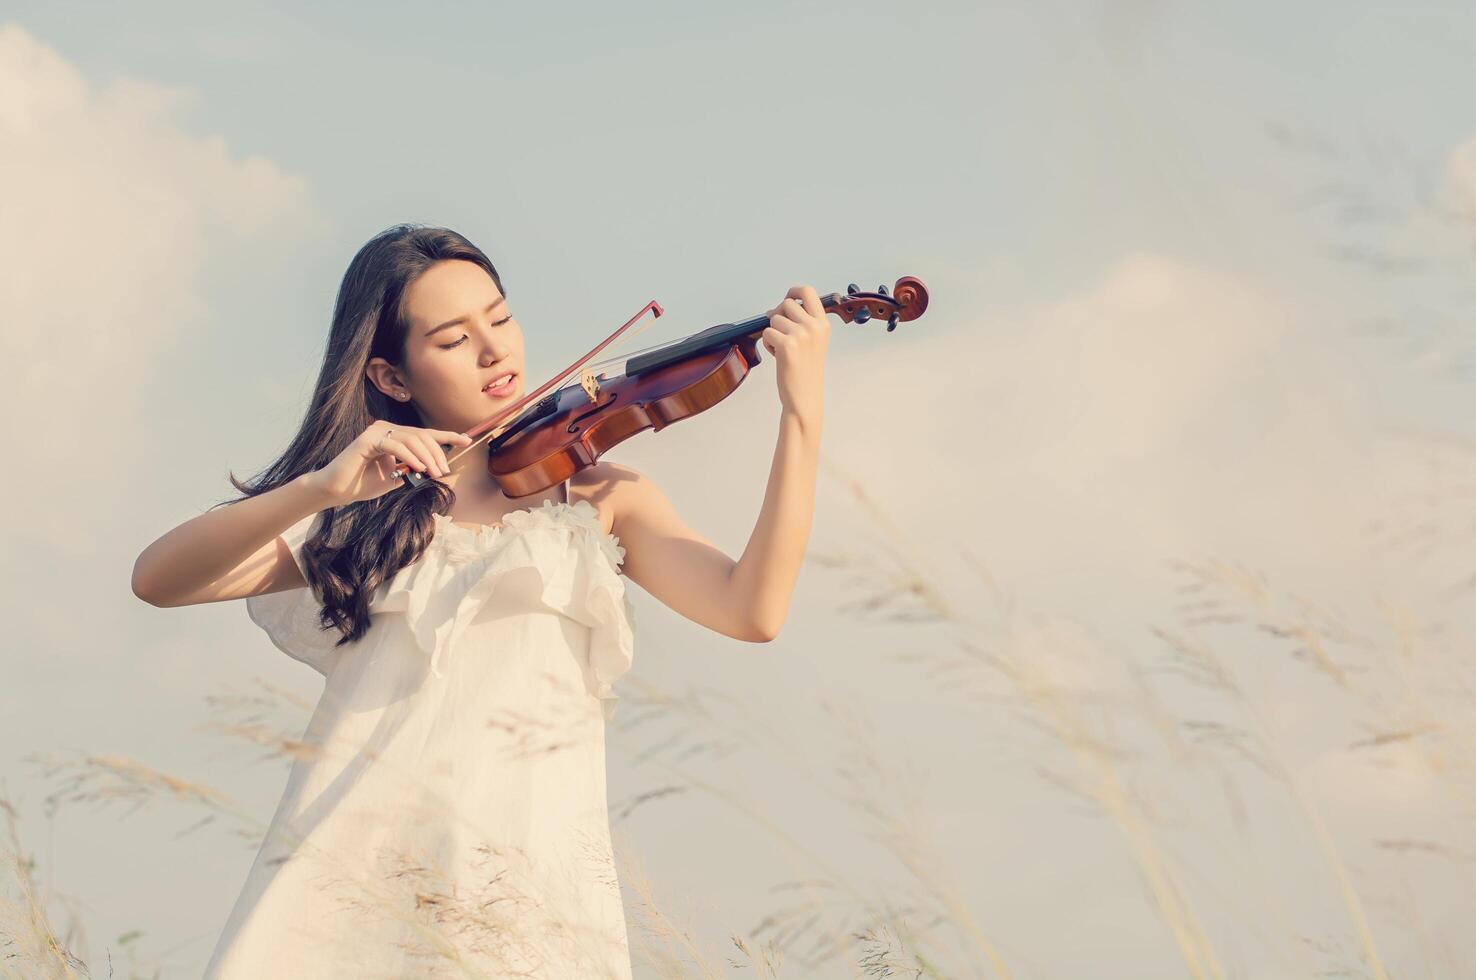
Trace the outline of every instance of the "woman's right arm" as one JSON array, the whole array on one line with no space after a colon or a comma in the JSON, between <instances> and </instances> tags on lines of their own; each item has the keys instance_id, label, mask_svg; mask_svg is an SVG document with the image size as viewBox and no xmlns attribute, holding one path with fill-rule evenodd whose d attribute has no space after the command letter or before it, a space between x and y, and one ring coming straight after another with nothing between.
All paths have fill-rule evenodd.
<instances>
[{"instance_id":1,"label":"woman's right arm","mask_svg":"<svg viewBox=\"0 0 1476 980\"><path fill-rule=\"evenodd\" d=\"M137 597L157 607L171 607L240 598L303 587L307 584L287 544L280 537L283 531L318 511L379 496L401 484L394 471L399 459L432 476L443 476L449 469L440 443L463 447L472 441L462 433L402 426L391 429L387 422L374 422L329 464L266 492L209 511L167 532L141 552L133 568L132 588Z\"/></svg>"},{"instance_id":2,"label":"woman's right arm","mask_svg":"<svg viewBox=\"0 0 1476 980\"><path fill-rule=\"evenodd\" d=\"M143 551L133 567L132 586L135 595L154 606L169 607L247 597L307 585L295 560L279 534L305 517L335 505L315 479L316 473L307 473L273 490L207 512L167 532Z\"/></svg>"}]
</instances>

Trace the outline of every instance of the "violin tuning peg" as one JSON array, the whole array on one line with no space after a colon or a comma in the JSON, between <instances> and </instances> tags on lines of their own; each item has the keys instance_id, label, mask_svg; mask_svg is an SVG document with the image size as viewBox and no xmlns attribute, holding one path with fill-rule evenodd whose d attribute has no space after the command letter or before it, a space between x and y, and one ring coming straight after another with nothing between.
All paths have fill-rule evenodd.
<instances>
[{"instance_id":1,"label":"violin tuning peg","mask_svg":"<svg viewBox=\"0 0 1476 980\"><path fill-rule=\"evenodd\" d=\"M883 284L878 286L878 290L879 294L884 296L888 295L888 291L886 286Z\"/></svg>"},{"instance_id":2,"label":"violin tuning peg","mask_svg":"<svg viewBox=\"0 0 1476 980\"><path fill-rule=\"evenodd\" d=\"M850 283L847 288L848 294L855 294L860 291L858 285L854 283Z\"/></svg>"},{"instance_id":3,"label":"violin tuning peg","mask_svg":"<svg viewBox=\"0 0 1476 980\"><path fill-rule=\"evenodd\" d=\"M863 323L868 322L871 318L871 312L869 308L863 305L857 310L853 316L853 321L857 323Z\"/></svg>"},{"instance_id":4,"label":"violin tuning peg","mask_svg":"<svg viewBox=\"0 0 1476 980\"><path fill-rule=\"evenodd\" d=\"M888 321L887 331L890 332L894 331L898 322L898 315L894 312Z\"/></svg>"}]
</instances>

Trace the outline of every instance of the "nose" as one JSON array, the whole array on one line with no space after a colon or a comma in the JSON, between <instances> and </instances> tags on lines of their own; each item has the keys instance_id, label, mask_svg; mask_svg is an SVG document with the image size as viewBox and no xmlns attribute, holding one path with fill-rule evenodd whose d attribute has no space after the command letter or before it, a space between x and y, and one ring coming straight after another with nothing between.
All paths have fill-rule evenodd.
<instances>
[{"instance_id":1,"label":"nose","mask_svg":"<svg viewBox=\"0 0 1476 980\"><path fill-rule=\"evenodd\" d=\"M510 345L505 339L498 336L495 331L488 329L483 333L481 366L488 367L504 359L510 352Z\"/></svg>"}]
</instances>

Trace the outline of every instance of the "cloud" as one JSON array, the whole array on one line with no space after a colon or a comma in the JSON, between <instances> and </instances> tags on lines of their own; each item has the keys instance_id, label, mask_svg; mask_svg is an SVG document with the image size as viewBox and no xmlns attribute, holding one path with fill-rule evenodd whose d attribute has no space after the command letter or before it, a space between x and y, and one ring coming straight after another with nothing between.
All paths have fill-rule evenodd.
<instances>
[{"instance_id":1,"label":"cloud","mask_svg":"<svg viewBox=\"0 0 1476 980\"><path fill-rule=\"evenodd\" d=\"M1445 189L1457 213L1472 229L1476 229L1476 137L1471 137L1456 146L1448 156L1444 173Z\"/></svg>"},{"instance_id":2,"label":"cloud","mask_svg":"<svg viewBox=\"0 0 1476 980\"><path fill-rule=\"evenodd\" d=\"M968 318L950 310L951 296L935 296L929 315L892 333L840 345L847 352L827 370L827 440L829 453L850 467L920 537L932 532L932 552L949 552L965 541L1003 577L1049 592L1091 593L1108 603L1170 558L1215 554L1238 556L1347 584L1370 559L1357 531L1397 484L1407 448L1383 436L1375 389L1326 315L1267 285L1178 258L1141 252L1125 255L1084 288L1059 300Z\"/></svg>"},{"instance_id":3,"label":"cloud","mask_svg":"<svg viewBox=\"0 0 1476 980\"><path fill-rule=\"evenodd\" d=\"M988 627L991 616L974 576L942 560L966 547L1001 584L1009 605L1037 617L1016 636L1020 660L1071 689L1130 696L1124 663L1152 663L1165 652L1149 628L1180 629L1205 596L1184 594L1188 580L1168 566L1172 559L1221 562L1264 584L1264 594L1217 591L1246 624L1204 636L1272 716L1286 720L1290 763L1317 774L1317 791L1348 805L1427 806L1432 802L1429 760L1399 746L1379 757L1381 785L1370 793L1368 759L1345 748L1362 724L1397 725L1385 706L1367 705L1291 655L1297 644L1253 624L1338 621L1325 637L1328 652L1364 691L1411 683L1389 608L1407 608L1412 623L1441 623L1457 611L1439 598L1468 576L1469 505L1458 496L1474 468L1469 444L1397 424L1336 321L1318 309L1246 277L1165 255L1124 255L1076 293L1051 301L968 319L950 311L948 296L934 296L928 316L891 334L839 345L846 353L827 369L826 452L857 476L919 554L930 555L959 608ZM1419 687L1438 693L1463 674L1464 648L1440 649L1424 640ZM1204 697L1172 688L1176 705ZM848 534L865 526L851 515Z\"/></svg>"},{"instance_id":4,"label":"cloud","mask_svg":"<svg viewBox=\"0 0 1476 980\"><path fill-rule=\"evenodd\" d=\"M194 135L179 120L199 98L194 92L124 76L97 86L57 52L16 24L0 25L0 315L12 371L7 394L21 409L13 425L30 435L24 453L31 472L47 474L54 492L32 500L19 533L84 555L95 529L78 519L76 494L126 466L131 438L144 429L135 393L150 382L165 347L192 323L210 318L202 283L213 256L229 248L269 245L265 233L299 233L318 223L305 179L260 156L234 154L220 135Z\"/></svg>"},{"instance_id":5,"label":"cloud","mask_svg":"<svg viewBox=\"0 0 1476 980\"><path fill-rule=\"evenodd\" d=\"M147 381L158 352L187 322L206 314L200 279L216 246L246 239L280 223L312 221L307 182L262 157L233 154L222 137L191 135L177 119L197 98L192 92L125 77L97 87L62 56L16 24L0 26L0 270L0 308L12 365L18 366L11 394L53 438L36 440L36 462L51 468L73 466L78 454L71 442L105 418L114 432L130 417L134 387ZM95 444L86 456L93 461L104 448Z\"/></svg>"}]
</instances>

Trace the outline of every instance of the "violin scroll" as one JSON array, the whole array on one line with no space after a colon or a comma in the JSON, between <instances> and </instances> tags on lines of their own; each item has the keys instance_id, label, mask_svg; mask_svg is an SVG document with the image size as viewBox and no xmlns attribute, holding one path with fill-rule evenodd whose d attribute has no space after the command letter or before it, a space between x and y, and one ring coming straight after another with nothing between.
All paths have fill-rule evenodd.
<instances>
[{"instance_id":1,"label":"violin scroll","mask_svg":"<svg viewBox=\"0 0 1476 980\"><path fill-rule=\"evenodd\" d=\"M885 285L879 285L877 292L861 292L856 284L849 284L846 296L835 292L823 298L822 304L828 312L837 313L845 322L864 323L874 318L887 318L889 332L895 329L897 323L914 320L924 313L928 304L928 290L921 280L912 276L903 276L897 280L890 295Z\"/></svg>"}]
</instances>

